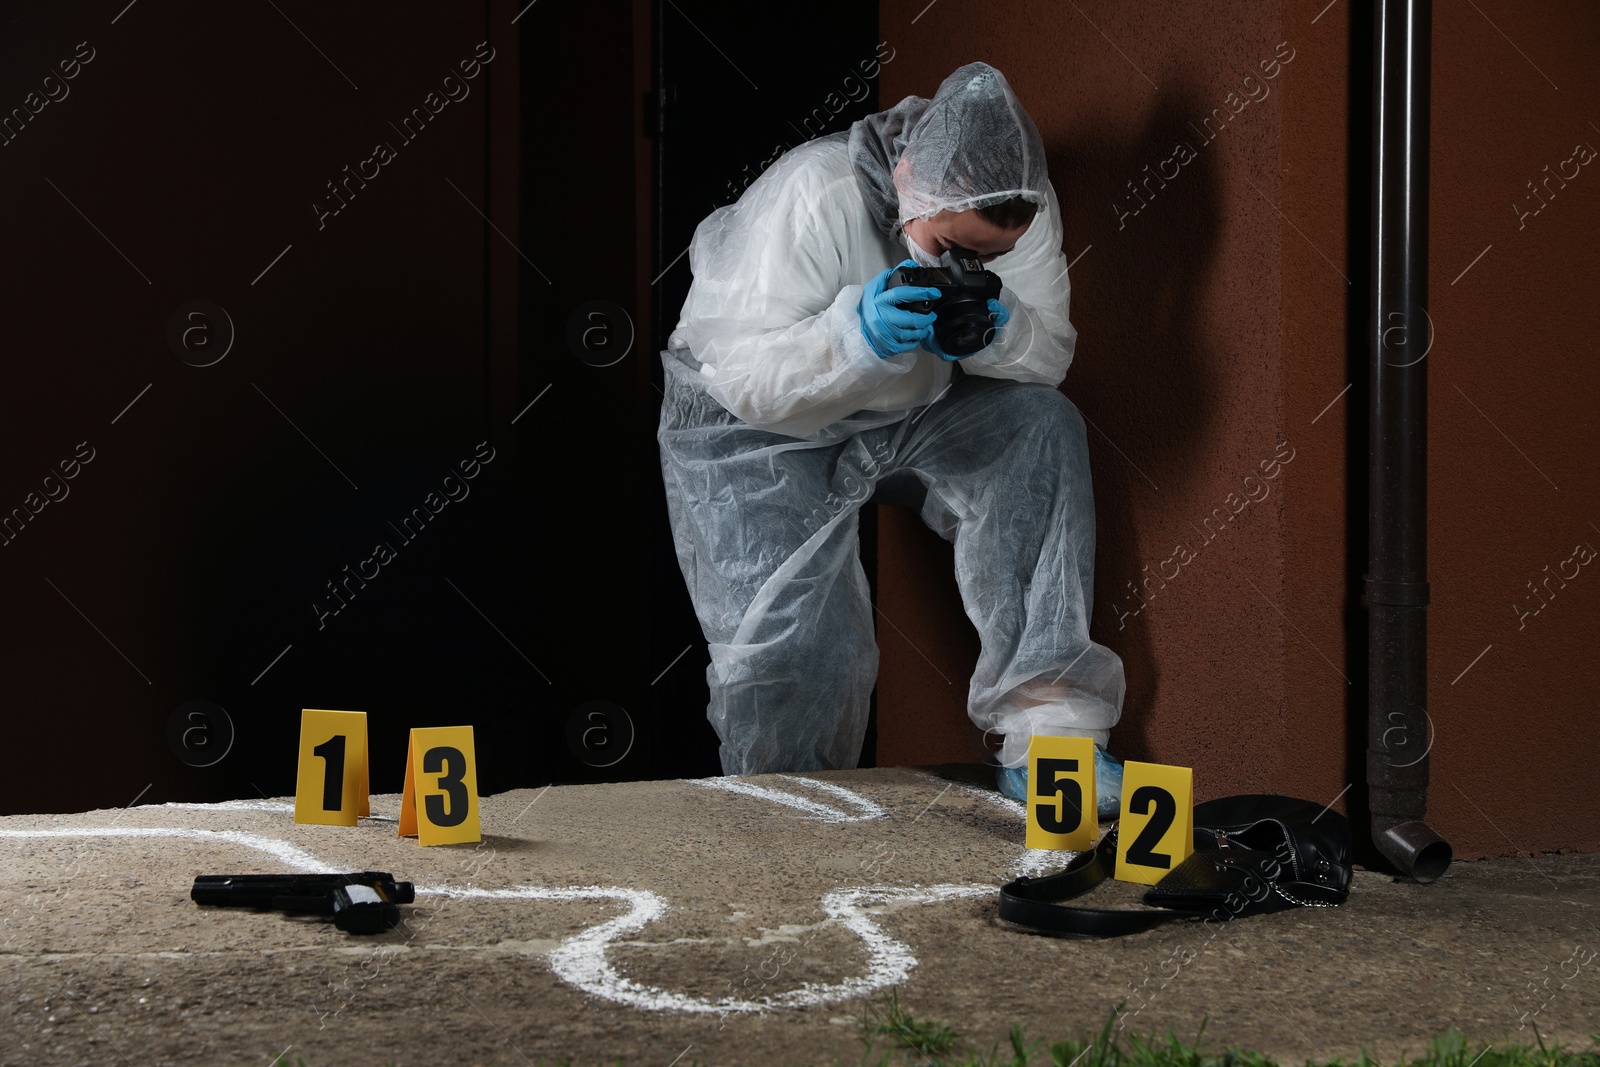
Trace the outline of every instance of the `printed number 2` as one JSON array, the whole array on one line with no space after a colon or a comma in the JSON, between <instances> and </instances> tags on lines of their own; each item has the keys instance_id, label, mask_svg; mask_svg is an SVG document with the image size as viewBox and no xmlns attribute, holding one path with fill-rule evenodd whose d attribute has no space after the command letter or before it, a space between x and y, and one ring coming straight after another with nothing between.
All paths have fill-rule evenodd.
<instances>
[{"instance_id":1,"label":"printed number 2","mask_svg":"<svg viewBox=\"0 0 1600 1067\"><path fill-rule=\"evenodd\" d=\"M469 803L464 778L467 766L464 754L457 748L450 746L437 746L427 750L422 759L423 774L439 775L437 784L442 793L430 793L423 798L428 821L438 827L450 827L462 824L468 815ZM444 771L447 764L450 771Z\"/></svg>"},{"instance_id":2,"label":"printed number 2","mask_svg":"<svg viewBox=\"0 0 1600 1067\"><path fill-rule=\"evenodd\" d=\"M1150 817L1137 838L1129 847L1126 856L1127 862L1152 867L1171 869L1172 856L1153 852L1153 846L1159 843L1172 825L1177 813L1176 801L1168 791L1159 787L1147 785L1136 789L1129 802L1129 812L1142 815L1149 813Z\"/></svg>"},{"instance_id":3,"label":"printed number 2","mask_svg":"<svg viewBox=\"0 0 1600 1067\"><path fill-rule=\"evenodd\" d=\"M343 804L343 787L346 741L345 735L337 734L312 749L313 754L324 759L325 766L322 811L341 811Z\"/></svg>"},{"instance_id":4,"label":"printed number 2","mask_svg":"<svg viewBox=\"0 0 1600 1067\"><path fill-rule=\"evenodd\" d=\"M1055 804L1038 804L1035 808L1040 827L1048 833L1069 833L1078 828L1082 819L1083 801L1082 787L1076 779L1056 777L1058 773L1071 773L1078 770L1079 760L1048 757L1038 757L1037 762L1037 779L1035 795L1042 798L1053 798L1060 794L1062 799L1059 815Z\"/></svg>"}]
</instances>

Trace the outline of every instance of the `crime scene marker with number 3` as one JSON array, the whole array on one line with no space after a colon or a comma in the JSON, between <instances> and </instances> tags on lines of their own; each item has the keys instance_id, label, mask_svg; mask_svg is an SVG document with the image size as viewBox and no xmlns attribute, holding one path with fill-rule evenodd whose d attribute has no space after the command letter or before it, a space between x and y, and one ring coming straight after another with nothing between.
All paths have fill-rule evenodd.
<instances>
[{"instance_id":1,"label":"crime scene marker with number 3","mask_svg":"<svg viewBox=\"0 0 1600 1067\"><path fill-rule=\"evenodd\" d=\"M408 748L398 833L402 836L418 836L421 846L480 841L481 836L472 726L451 727L412 729Z\"/></svg>"}]
</instances>

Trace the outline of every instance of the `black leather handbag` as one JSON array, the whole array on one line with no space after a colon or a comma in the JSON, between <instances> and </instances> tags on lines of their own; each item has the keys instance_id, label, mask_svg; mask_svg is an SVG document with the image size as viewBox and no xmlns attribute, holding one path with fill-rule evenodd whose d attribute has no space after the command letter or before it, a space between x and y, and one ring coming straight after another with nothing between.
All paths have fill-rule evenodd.
<instances>
[{"instance_id":1,"label":"black leather handbag","mask_svg":"<svg viewBox=\"0 0 1600 1067\"><path fill-rule=\"evenodd\" d=\"M1059 903L1084 895L1116 872L1117 826L1113 826L1095 848L1077 854L1059 874L1036 878L1024 876L1002 886L998 915L1004 923L1036 933L1101 937L1139 932L1173 920L1223 920L1299 907L1332 907L1347 900L1352 872L1349 823L1342 814L1308 801L1276 795L1242 795L1205 802L1194 807L1194 852L1144 894L1144 903L1164 910L1093 909Z\"/></svg>"}]
</instances>

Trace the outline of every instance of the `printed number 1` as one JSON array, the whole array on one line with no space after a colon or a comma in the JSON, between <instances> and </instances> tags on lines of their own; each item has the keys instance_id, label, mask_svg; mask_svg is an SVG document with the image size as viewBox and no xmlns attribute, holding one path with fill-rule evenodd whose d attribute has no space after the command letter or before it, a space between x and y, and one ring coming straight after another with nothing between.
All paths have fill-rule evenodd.
<instances>
[{"instance_id":1,"label":"printed number 1","mask_svg":"<svg viewBox=\"0 0 1600 1067\"><path fill-rule=\"evenodd\" d=\"M437 746L427 750L422 759L423 774L439 775L437 786L443 793L430 793L423 798L428 821L439 828L461 825L466 819L470 806L464 780L467 764L464 754L457 748L450 746ZM444 771L447 764L450 771ZM446 807L446 796L449 802Z\"/></svg>"},{"instance_id":2,"label":"printed number 1","mask_svg":"<svg viewBox=\"0 0 1600 1067\"><path fill-rule=\"evenodd\" d=\"M323 758L325 762L325 769L322 807L323 811L341 811L343 804L342 800L346 743L346 735L336 734L328 740L312 749L313 754Z\"/></svg>"},{"instance_id":3,"label":"printed number 1","mask_svg":"<svg viewBox=\"0 0 1600 1067\"><path fill-rule=\"evenodd\" d=\"M1040 757L1036 760L1038 780L1035 785L1035 796L1048 799L1062 797L1059 812L1056 804L1037 804L1035 808L1040 827L1048 833L1069 833L1078 828L1082 820L1083 800L1082 786L1077 780L1070 778L1058 778L1057 775L1075 772L1079 766L1079 760L1049 757Z\"/></svg>"}]
</instances>

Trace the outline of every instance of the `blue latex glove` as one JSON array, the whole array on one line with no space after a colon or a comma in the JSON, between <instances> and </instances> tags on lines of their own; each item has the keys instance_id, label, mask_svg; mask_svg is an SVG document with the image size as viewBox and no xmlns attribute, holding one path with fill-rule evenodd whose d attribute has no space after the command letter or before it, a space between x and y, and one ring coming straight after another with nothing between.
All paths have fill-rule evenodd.
<instances>
[{"instance_id":1,"label":"blue latex glove","mask_svg":"<svg viewBox=\"0 0 1600 1067\"><path fill-rule=\"evenodd\" d=\"M995 337L998 338L1002 329L1010 319L1012 313L997 299L991 298L987 305L993 319L996 331ZM946 361L955 362L967 356L955 356L944 352L937 342L937 338L934 332L930 330L923 344L928 351Z\"/></svg>"},{"instance_id":2,"label":"blue latex glove","mask_svg":"<svg viewBox=\"0 0 1600 1067\"><path fill-rule=\"evenodd\" d=\"M954 356L945 352L939 344L935 332L930 328L923 344L928 351L945 361L952 362L965 358L964 356Z\"/></svg>"},{"instance_id":3,"label":"blue latex glove","mask_svg":"<svg viewBox=\"0 0 1600 1067\"><path fill-rule=\"evenodd\" d=\"M987 305L993 316L996 330L996 337L998 338L1011 317L1011 312L997 299L990 298Z\"/></svg>"},{"instance_id":4,"label":"blue latex glove","mask_svg":"<svg viewBox=\"0 0 1600 1067\"><path fill-rule=\"evenodd\" d=\"M888 279L899 266L916 266L915 261L908 259L894 267L888 268L865 284L858 308L863 336L879 358L886 359L918 347L930 336L935 317L933 313L922 313L898 306L904 303L935 299L940 295L939 289L904 286L885 289Z\"/></svg>"}]
</instances>

